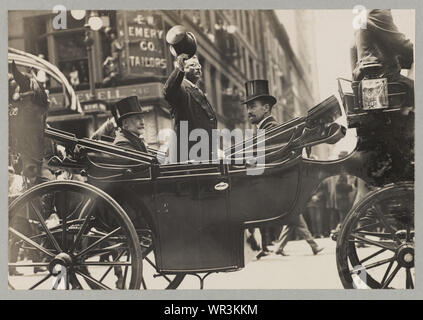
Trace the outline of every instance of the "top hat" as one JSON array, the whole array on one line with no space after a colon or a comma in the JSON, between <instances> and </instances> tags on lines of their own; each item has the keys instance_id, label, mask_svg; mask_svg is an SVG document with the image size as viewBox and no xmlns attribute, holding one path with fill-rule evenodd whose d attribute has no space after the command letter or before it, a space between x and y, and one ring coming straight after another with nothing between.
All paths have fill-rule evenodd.
<instances>
[{"instance_id":1,"label":"top hat","mask_svg":"<svg viewBox=\"0 0 423 320\"><path fill-rule=\"evenodd\" d=\"M269 95L268 82L267 80L250 80L252 81L248 81L245 83L246 93L246 100L243 101L242 104L245 104L253 100L260 98L265 98L269 100L272 106L276 103L276 98L271 95Z\"/></svg>"},{"instance_id":2,"label":"top hat","mask_svg":"<svg viewBox=\"0 0 423 320\"><path fill-rule=\"evenodd\" d=\"M122 120L130 116L143 113L141 106L139 105L137 96L131 96L121 100L116 103L113 111L112 112L118 126L122 126Z\"/></svg>"},{"instance_id":3,"label":"top hat","mask_svg":"<svg viewBox=\"0 0 423 320\"><path fill-rule=\"evenodd\" d=\"M181 25L178 25L173 27L167 32L166 36L166 40L170 45L170 50L172 54L176 57L181 54L187 54L189 59L190 58L195 55L197 48L197 44L196 39L193 33L187 32L185 27Z\"/></svg>"}]
</instances>

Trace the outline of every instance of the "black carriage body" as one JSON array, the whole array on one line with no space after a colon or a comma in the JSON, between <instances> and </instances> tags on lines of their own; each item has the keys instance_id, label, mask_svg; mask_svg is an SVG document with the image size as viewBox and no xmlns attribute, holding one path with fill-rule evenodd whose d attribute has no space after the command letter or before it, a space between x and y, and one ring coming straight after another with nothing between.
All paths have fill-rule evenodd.
<instances>
[{"instance_id":1,"label":"black carriage body","mask_svg":"<svg viewBox=\"0 0 423 320\"><path fill-rule=\"evenodd\" d=\"M131 177L124 173L119 177L104 169L98 170L99 165L89 167L88 171L89 183L101 188L117 200L128 214L136 227L142 227L146 222L153 230L157 268L164 272L202 272L232 270L244 267L245 263L243 237L245 228L277 220L288 218L298 198L300 176L302 159L295 158L277 166L265 169L262 175L250 175L250 168L243 166L234 166L219 164L163 165L147 172L134 172ZM227 187L219 188L222 184Z\"/></svg>"},{"instance_id":2,"label":"black carriage body","mask_svg":"<svg viewBox=\"0 0 423 320\"><path fill-rule=\"evenodd\" d=\"M278 130L283 133L292 127L291 139L284 146L272 153L273 161L257 167L259 174L246 164L240 165L217 163L160 165L152 156L85 139L71 142L96 152L87 154L88 163L81 164L88 170L88 182L107 192L119 203L129 216L137 229L147 226L153 231L154 252L158 271L166 273L189 273L232 270L244 267L246 259L244 252L244 229L272 223L285 224L295 215L300 214L314 191L325 178L341 174L348 174L361 178L371 185L380 186L386 183L413 179L413 166L408 155L413 148L403 143L405 137L393 134L392 123L403 124L408 118L399 111L392 111L389 116L395 122L380 122L377 128L358 130L359 138L356 150L345 158L332 161L319 161L304 159L299 151L305 146L325 142L335 143L341 136L336 131L342 132L341 128L333 122L333 115L339 104L333 99L322 108L310 110L308 117L284 124ZM382 142L384 146L390 146L390 154L405 154L395 158L379 170L375 169L384 153L375 148ZM327 129L333 127L338 130L317 131L329 133L324 139L312 139L315 126ZM307 123L314 125L310 130L303 126ZM73 140L64 134L63 141ZM293 146L298 149L289 149L286 145ZM296 127L303 133L298 136ZM58 138L57 131L52 138Z\"/></svg>"}]
</instances>

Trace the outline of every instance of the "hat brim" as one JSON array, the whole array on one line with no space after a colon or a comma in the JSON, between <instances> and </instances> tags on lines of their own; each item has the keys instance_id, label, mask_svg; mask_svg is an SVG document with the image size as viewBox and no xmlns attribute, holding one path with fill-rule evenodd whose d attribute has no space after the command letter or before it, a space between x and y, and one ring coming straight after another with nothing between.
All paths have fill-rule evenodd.
<instances>
[{"instance_id":1,"label":"hat brim","mask_svg":"<svg viewBox=\"0 0 423 320\"><path fill-rule=\"evenodd\" d=\"M133 115L142 114L144 114L144 112L140 111L136 111L138 112L130 112L123 115L119 118L116 121L119 126L124 118L125 119Z\"/></svg>"},{"instance_id":2,"label":"hat brim","mask_svg":"<svg viewBox=\"0 0 423 320\"><path fill-rule=\"evenodd\" d=\"M240 103L242 104L246 104L251 101L261 98L265 98L269 100L270 100L272 105L276 104L276 98L270 95L265 94L262 94L258 95L249 97L245 100Z\"/></svg>"}]
</instances>

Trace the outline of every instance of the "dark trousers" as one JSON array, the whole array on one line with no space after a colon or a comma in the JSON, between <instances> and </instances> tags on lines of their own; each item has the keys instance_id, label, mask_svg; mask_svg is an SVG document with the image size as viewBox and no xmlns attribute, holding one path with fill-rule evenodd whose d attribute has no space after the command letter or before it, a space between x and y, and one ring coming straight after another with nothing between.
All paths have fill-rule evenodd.
<instances>
[{"instance_id":1,"label":"dark trousers","mask_svg":"<svg viewBox=\"0 0 423 320\"><path fill-rule=\"evenodd\" d=\"M279 237L280 244L278 250L282 251L286 245L295 233L306 240L313 250L318 247L317 243L314 240L309 230L302 214L301 214L292 219L290 224L286 225L283 229Z\"/></svg>"},{"instance_id":2,"label":"dark trousers","mask_svg":"<svg viewBox=\"0 0 423 320\"><path fill-rule=\"evenodd\" d=\"M323 215L324 209L321 207L308 207L308 212L310 216L311 228L312 231L315 236L322 236L323 234Z\"/></svg>"}]
</instances>

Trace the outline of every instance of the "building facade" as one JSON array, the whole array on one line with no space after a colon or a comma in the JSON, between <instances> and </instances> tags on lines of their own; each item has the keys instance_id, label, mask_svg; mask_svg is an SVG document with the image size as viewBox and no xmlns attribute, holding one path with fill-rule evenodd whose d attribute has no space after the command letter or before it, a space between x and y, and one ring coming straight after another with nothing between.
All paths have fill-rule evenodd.
<instances>
[{"instance_id":1,"label":"building facade","mask_svg":"<svg viewBox=\"0 0 423 320\"><path fill-rule=\"evenodd\" d=\"M90 136L110 115L109 106L127 95L137 95L145 113L145 138L148 144L154 147L160 146L157 136L160 129L171 128L172 124L166 103L160 90L173 68L173 58L165 41L165 35L172 26L181 24L196 35L198 47L197 54L203 69L202 86L217 113L219 128L244 128L251 127L247 120L245 107L239 103L243 98L245 81L255 79L268 79L271 92L278 100L273 112L279 122L287 121L294 117L305 115L307 110L315 104L307 73L291 47L288 34L272 10L212 10L100 11L87 12L85 18L78 20L67 12L65 29L55 29L52 22L57 14L47 11L9 11L9 46L41 56L56 65L65 74L74 87L84 109L84 114L73 113L66 109L63 94L54 79L44 79L50 92L51 100L48 122L54 127L74 133L79 137ZM102 18L102 27L96 31L90 30L85 26L90 15Z\"/></svg>"}]
</instances>

